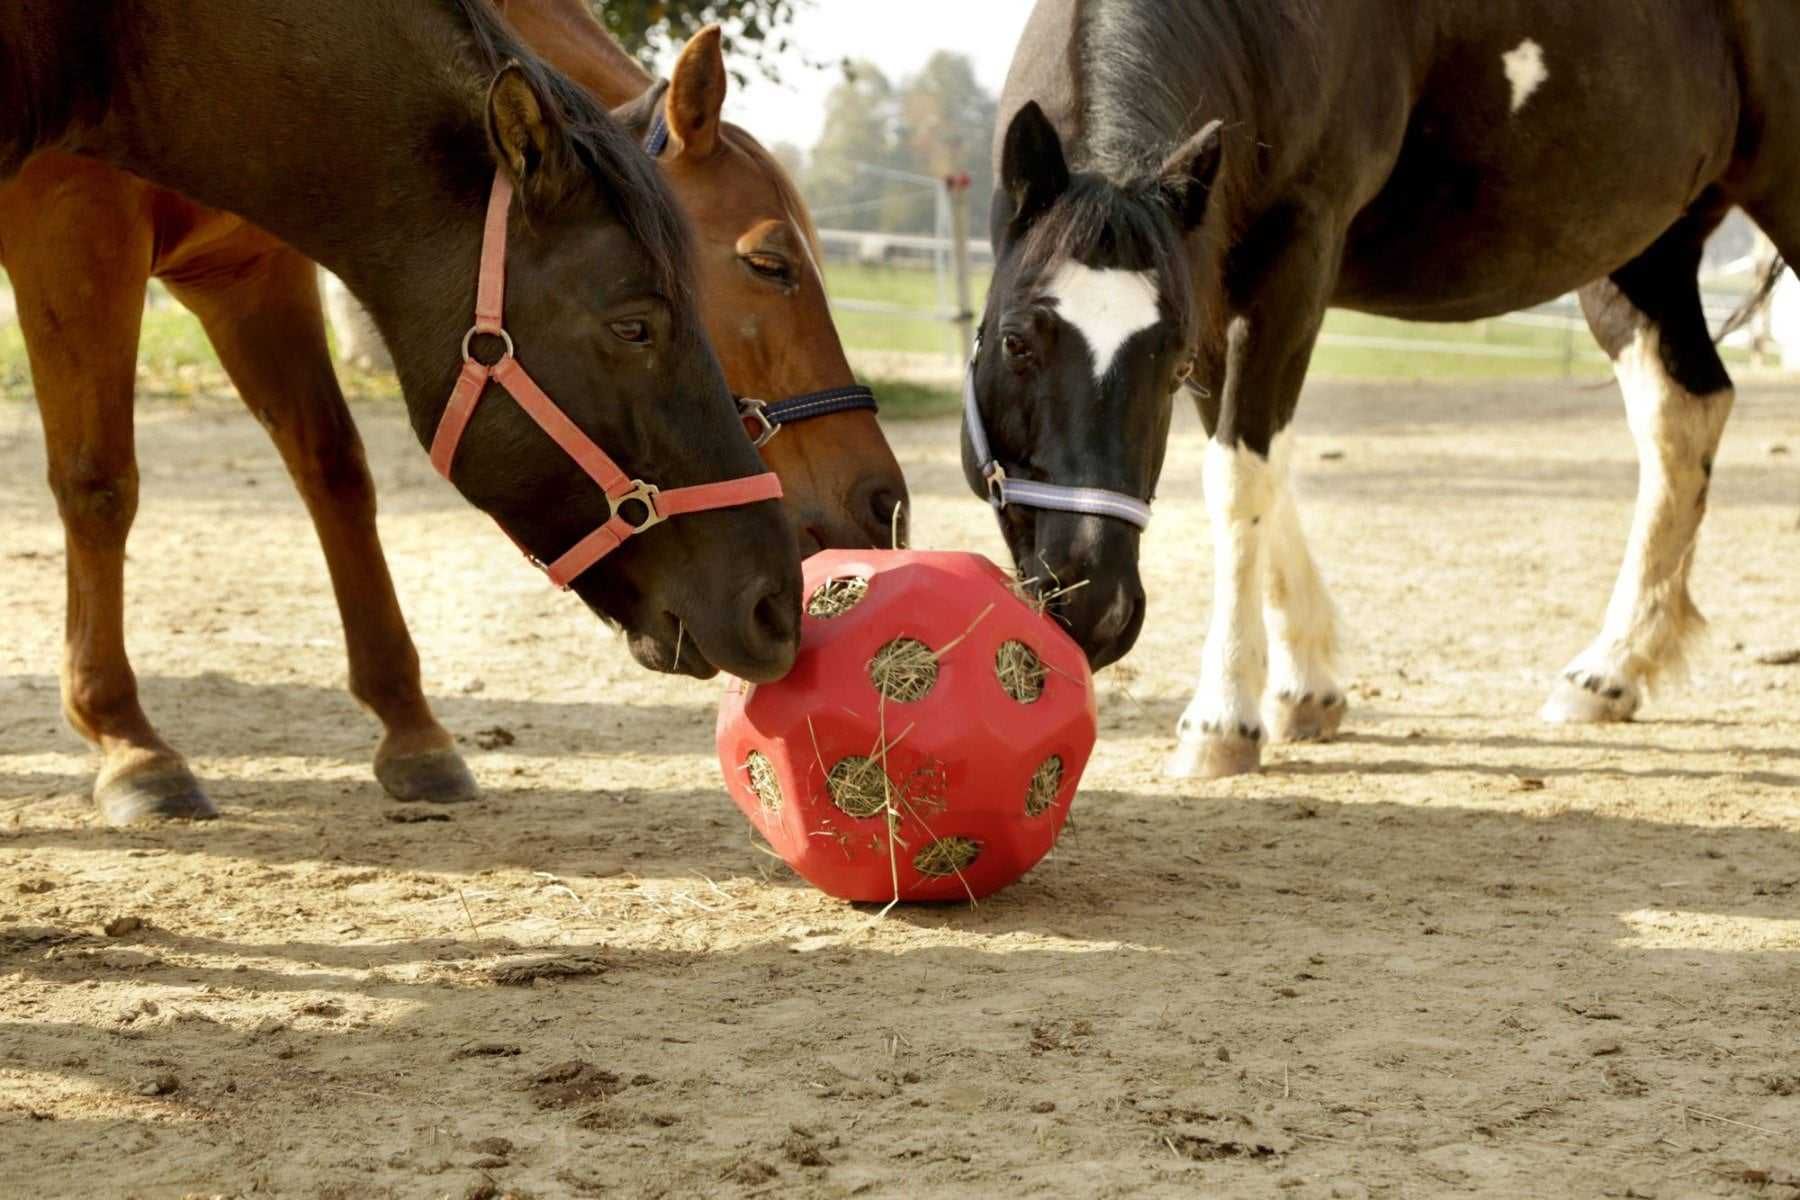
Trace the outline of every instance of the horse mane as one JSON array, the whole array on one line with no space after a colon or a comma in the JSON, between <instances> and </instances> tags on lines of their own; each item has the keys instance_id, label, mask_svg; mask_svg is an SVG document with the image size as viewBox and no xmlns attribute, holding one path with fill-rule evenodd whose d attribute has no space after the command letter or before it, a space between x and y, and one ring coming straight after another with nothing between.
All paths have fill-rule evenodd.
<instances>
[{"instance_id":1,"label":"horse mane","mask_svg":"<svg viewBox=\"0 0 1800 1200\"><path fill-rule=\"evenodd\" d=\"M527 48L504 20L493 0L441 0L459 14L471 32L480 66L489 80L511 62L524 72L537 91L555 106L568 151L608 197L617 216L650 258L661 290L677 307L691 304L690 236L685 221L653 162L590 94Z\"/></svg>"}]
</instances>

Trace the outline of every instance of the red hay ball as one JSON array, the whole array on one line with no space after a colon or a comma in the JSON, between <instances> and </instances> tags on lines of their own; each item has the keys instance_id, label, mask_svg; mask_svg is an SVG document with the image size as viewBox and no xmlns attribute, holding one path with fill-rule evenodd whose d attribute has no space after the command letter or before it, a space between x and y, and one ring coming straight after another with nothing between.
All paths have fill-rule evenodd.
<instances>
[{"instance_id":1,"label":"red hay ball","mask_svg":"<svg viewBox=\"0 0 1800 1200\"><path fill-rule=\"evenodd\" d=\"M1058 625L1013 591L1009 575L979 554L901 551L827 551L806 561L802 641L792 673L774 685L731 684L719 713L716 746L730 796L777 853L812 885L840 899L871 902L979 900L1022 877L1054 847L1097 736L1097 705L1085 655Z\"/></svg>"}]
</instances>

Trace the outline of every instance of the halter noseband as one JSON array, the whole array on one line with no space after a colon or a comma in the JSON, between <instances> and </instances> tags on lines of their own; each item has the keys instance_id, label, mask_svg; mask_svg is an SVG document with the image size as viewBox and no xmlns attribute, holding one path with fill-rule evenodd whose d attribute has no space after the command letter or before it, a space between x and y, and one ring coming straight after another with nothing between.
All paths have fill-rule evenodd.
<instances>
[{"instance_id":1,"label":"halter noseband","mask_svg":"<svg viewBox=\"0 0 1800 1200\"><path fill-rule=\"evenodd\" d=\"M772 473L667 491L630 476L551 401L515 357L514 343L503 323L508 216L513 190L509 177L497 171L490 196L484 232L474 324L462 340L463 366L433 440L430 453L433 466L448 480L461 439L490 382L498 384L604 492L609 504L609 520L549 565L532 558L556 586L564 588L630 538L674 516L739 506L782 497L780 480ZM472 343L477 335L497 336L503 345L500 357L491 365L474 358Z\"/></svg>"},{"instance_id":2,"label":"halter noseband","mask_svg":"<svg viewBox=\"0 0 1800 1200\"><path fill-rule=\"evenodd\" d=\"M757 449L767 445L785 425L851 411L878 412L878 404L872 389L859 385L849 385L805 394L778 401L770 401L738 396L737 403L748 432ZM671 132L660 102L642 146L653 160L660 159L670 143Z\"/></svg>"},{"instance_id":3,"label":"halter noseband","mask_svg":"<svg viewBox=\"0 0 1800 1200\"><path fill-rule=\"evenodd\" d=\"M993 454L980 413L975 391L975 365L981 346L979 330L964 382L964 405L965 427L981 473L988 486L989 500L997 514L1009 505L1118 519L1143 531L1149 525L1152 513L1149 503L1128 494L1099 488L1010 479Z\"/></svg>"}]
</instances>

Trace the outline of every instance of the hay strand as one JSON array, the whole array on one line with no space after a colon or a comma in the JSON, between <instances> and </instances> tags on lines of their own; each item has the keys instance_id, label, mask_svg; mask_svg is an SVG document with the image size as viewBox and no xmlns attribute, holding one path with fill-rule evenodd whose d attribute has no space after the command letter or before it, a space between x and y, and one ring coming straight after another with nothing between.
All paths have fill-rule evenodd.
<instances>
[{"instance_id":1,"label":"hay strand","mask_svg":"<svg viewBox=\"0 0 1800 1200\"><path fill-rule=\"evenodd\" d=\"M820 619L833 619L851 610L866 597L869 587L868 579L858 577L830 578L812 593L807 605L807 614Z\"/></svg>"},{"instance_id":2,"label":"hay strand","mask_svg":"<svg viewBox=\"0 0 1800 1200\"><path fill-rule=\"evenodd\" d=\"M872 683L882 696L900 703L913 703L924 699L937 683L939 654L915 639L901 637L884 644L869 662L868 671Z\"/></svg>"},{"instance_id":3,"label":"hay strand","mask_svg":"<svg viewBox=\"0 0 1800 1200\"><path fill-rule=\"evenodd\" d=\"M1040 817L1053 806L1062 786L1064 767L1061 757L1053 755L1040 765L1029 782L1025 799L1025 811L1028 817Z\"/></svg>"},{"instance_id":4,"label":"hay strand","mask_svg":"<svg viewBox=\"0 0 1800 1200\"><path fill-rule=\"evenodd\" d=\"M974 863L981 851L980 843L967 838L953 836L936 839L914 857L914 866L922 874L934 877L945 877L957 875Z\"/></svg>"},{"instance_id":5,"label":"hay strand","mask_svg":"<svg viewBox=\"0 0 1800 1200\"><path fill-rule=\"evenodd\" d=\"M835 806L852 818L865 819L877 816L889 809L891 784L881 762L866 756L850 756L841 760L830 769L827 778L827 790Z\"/></svg>"},{"instance_id":6,"label":"hay strand","mask_svg":"<svg viewBox=\"0 0 1800 1200\"><path fill-rule=\"evenodd\" d=\"M1002 688L1015 701L1022 704L1034 703L1043 696L1047 679L1047 670L1042 660L1030 646L1018 640L1009 640L1001 645L996 654L995 669Z\"/></svg>"},{"instance_id":7,"label":"hay strand","mask_svg":"<svg viewBox=\"0 0 1800 1200\"><path fill-rule=\"evenodd\" d=\"M760 752L754 750L749 753L744 766L752 792L756 795L763 810L768 813L778 812L782 808L783 797L779 779L770 760Z\"/></svg>"}]
</instances>

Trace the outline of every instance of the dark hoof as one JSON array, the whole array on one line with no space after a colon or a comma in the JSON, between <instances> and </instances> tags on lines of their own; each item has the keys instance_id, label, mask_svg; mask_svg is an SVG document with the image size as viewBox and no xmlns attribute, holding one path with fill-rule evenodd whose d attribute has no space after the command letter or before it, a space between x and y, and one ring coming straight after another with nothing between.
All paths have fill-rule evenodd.
<instances>
[{"instance_id":1,"label":"dark hoof","mask_svg":"<svg viewBox=\"0 0 1800 1200\"><path fill-rule=\"evenodd\" d=\"M470 802L480 798L480 789L462 758L452 748L376 762L376 776L389 795L397 801L448 804Z\"/></svg>"},{"instance_id":2,"label":"dark hoof","mask_svg":"<svg viewBox=\"0 0 1800 1200\"><path fill-rule=\"evenodd\" d=\"M94 797L103 820L110 826L119 827L164 820L206 820L216 818L219 814L187 766L178 763L142 769L97 782Z\"/></svg>"}]
</instances>

